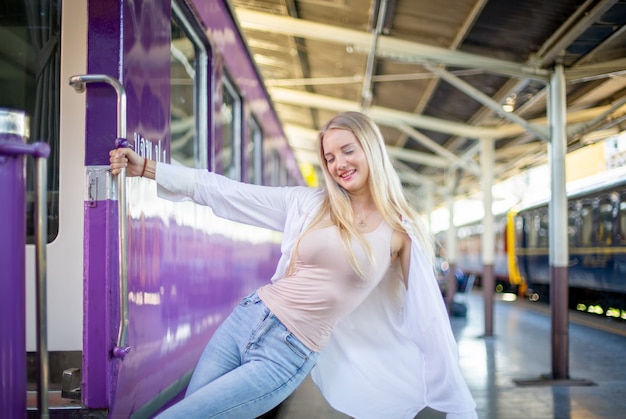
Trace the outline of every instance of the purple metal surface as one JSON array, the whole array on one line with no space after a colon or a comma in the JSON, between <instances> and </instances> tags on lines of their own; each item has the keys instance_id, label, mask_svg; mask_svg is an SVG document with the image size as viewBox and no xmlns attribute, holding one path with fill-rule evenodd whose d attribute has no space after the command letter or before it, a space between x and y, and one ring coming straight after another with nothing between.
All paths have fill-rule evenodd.
<instances>
[{"instance_id":1,"label":"purple metal surface","mask_svg":"<svg viewBox=\"0 0 626 419\"><path fill-rule=\"evenodd\" d=\"M133 348L120 366L115 403L111 411L112 415L126 417L144 404L156 397L158 393L191 370L212 333L243 296L267 281L275 266L278 249L276 244L255 243L225 235L223 231L214 233L204 232L192 226L227 224L224 220L213 217L207 219L200 213L188 213L184 220L176 214L163 218L149 216L155 212L165 213L170 204L154 202L148 208L145 197L139 194L128 196L138 207L131 215L129 282L130 316L129 343ZM233 236L244 237L233 223L227 227Z\"/></svg>"},{"instance_id":2,"label":"purple metal surface","mask_svg":"<svg viewBox=\"0 0 626 419\"><path fill-rule=\"evenodd\" d=\"M89 74L105 74L120 80L120 50L121 18L119 13L120 5L120 0L102 1L90 0L88 7L88 47L87 68ZM113 148L116 137L116 93L109 85L96 83L87 89L86 136L86 149L85 162L87 166L108 164L108 151Z\"/></svg>"},{"instance_id":3,"label":"purple metal surface","mask_svg":"<svg viewBox=\"0 0 626 419\"><path fill-rule=\"evenodd\" d=\"M26 418L26 363L25 294L25 254L26 230L25 215L26 211L25 194L24 157L14 154L8 157L0 149L0 228L2 240L0 244L0 283L2 291L0 295L0 353L0 411L5 418ZM0 134L0 144L11 145L15 144L23 145L23 137L10 134Z\"/></svg>"},{"instance_id":4,"label":"purple metal surface","mask_svg":"<svg viewBox=\"0 0 626 419\"><path fill-rule=\"evenodd\" d=\"M110 386L109 374L113 366L110 361L109 350L115 343L115 332L111 330L111 324L117 324L115 318L111 319L113 310L111 305L119 300L112 293L110 278L116 270L111 254L115 255L113 244L108 242L112 238L108 232L116 227L109 224L116 219L111 207L116 208L115 202L105 201L94 203L84 203L84 246L84 272L83 313L84 317L83 348L82 396L83 402L89 408L107 408L109 404L108 390Z\"/></svg>"},{"instance_id":5,"label":"purple metal surface","mask_svg":"<svg viewBox=\"0 0 626 419\"><path fill-rule=\"evenodd\" d=\"M137 151L153 159L161 161L169 161L169 154L156 156L158 150L169 150L170 138L170 83L171 1L148 1L131 0L124 3L123 33L124 63L123 61L122 80L127 92L127 120L128 138L131 143L139 136L144 139L144 143L150 145L147 150L140 150L139 144L134 144Z\"/></svg>"},{"instance_id":6,"label":"purple metal surface","mask_svg":"<svg viewBox=\"0 0 626 419\"><path fill-rule=\"evenodd\" d=\"M85 277L84 296L85 324L83 354L83 403L90 408L109 407L109 417L128 417L159 397L162 392L192 370L198 357L215 329L243 296L269 280L279 256L279 245L275 239L259 240L255 235L269 233L233 224L217 218L209 210L186 204L173 204L156 198L153 181L133 178L127 181L128 227L129 353L121 360L112 357L119 322L117 256L117 202L107 200L85 204ZM92 0L89 5L89 73L108 74L117 78L120 71L127 96L127 138L138 147L137 140L145 147L137 151L169 162L170 126L170 1L147 2L128 0L121 7ZM87 89L86 165L108 165L108 151L114 146L116 102L115 92L108 86ZM262 85L250 86L255 76L240 40L234 45L228 45L239 58L226 64L235 66L231 72L237 79L247 100L267 101ZM209 36L219 35L219 31L235 30L228 12L217 0L196 5L203 9L209 25L220 24ZM284 142L284 137L269 108L255 111L267 137ZM221 38L212 39L216 45Z\"/></svg>"},{"instance_id":7,"label":"purple metal surface","mask_svg":"<svg viewBox=\"0 0 626 419\"><path fill-rule=\"evenodd\" d=\"M287 169L295 179L303 179L291 149L287 146L286 137L280 124L268 94L260 79L243 39L239 33L238 25L226 2L222 0L190 0L189 2L207 28L207 34L230 72L238 89L246 99L248 103L254 104L251 111L261 125L265 138L284 143L275 149L281 154L281 160L287 164ZM264 165L272 162L270 154L264 156Z\"/></svg>"},{"instance_id":8,"label":"purple metal surface","mask_svg":"<svg viewBox=\"0 0 626 419\"><path fill-rule=\"evenodd\" d=\"M99 202L91 205L85 203L84 238L84 327L83 336L82 397L83 404L90 408L107 408L110 404L114 388L112 384L117 373L114 362L110 360L110 351L114 344L115 333L110 325L117 324L119 314L114 309L118 304L112 293L116 288L112 286L117 282L115 249L113 241L117 237L110 232L115 231L115 217L108 202ZM120 77L119 67L121 22L119 1L103 2L91 0L88 7L88 74L106 74L116 78ZM108 151L115 146L116 134L117 97L114 89L104 84L95 84L87 89L85 165L108 165Z\"/></svg>"},{"instance_id":9,"label":"purple metal surface","mask_svg":"<svg viewBox=\"0 0 626 419\"><path fill-rule=\"evenodd\" d=\"M7 141L3 141L0 147L0 155L5 156L17 156L30 155L36 158L47 158L50 152L50 146L46 143L36 142L38 143L25 144L9 140ZM4 138L8 138L8 135L4 135Z\"/></svg>"}]
</instances>

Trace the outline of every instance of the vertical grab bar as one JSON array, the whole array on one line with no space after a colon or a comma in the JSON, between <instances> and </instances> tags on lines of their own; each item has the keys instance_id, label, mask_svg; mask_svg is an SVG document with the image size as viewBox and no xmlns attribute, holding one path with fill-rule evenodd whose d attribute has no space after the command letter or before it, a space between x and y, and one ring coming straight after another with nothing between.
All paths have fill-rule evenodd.
<instances>
[{"instance_id":1,"label":"vertical grab bar","mask_svg":"<svg viewBox=\"0 0 626 419\"><path fill-rule=\"evenodd\" d=\"M41 419L49 419L48 398L48 385L49 379L47 311L47 258L46 247L48 231L47 214L47 159L50 150L47 144L38 143L33 154L36 159L36 190L35 211L36 215L35 238L36 262L36 295L37 339L39 368L38 373L38 396L37 403Z\"/></svg>"},{"instance_id":2,"label":"vertical grab bar","mask_svg":"<svg viewBox=\"0 0 626 419\"><path fill-rule=\"evenodd\" d=\"M118 201L118 257L119 277L120 321L117 344L113 349L113 357L124 358L131 348L127 344L127 339L129 319L128 310L128 285L127 232L126 199L126 191L125 184L126 174L124 168L117 177ZM128 142L126 138L126 92L120 81L110 76L101 74L76 75L69 78L69 83L78 94L86 91L86 84L92 82L109 84L115 89L117 96L117 138L115 142L115 148L128 147Z\"/></svg>"},{"instance_id":3,"label":"vertical grab bar","mask_svg":"<svg viewBox=\"0 0 626 419\"><path fill-rule=\"evenodd\" d=\"M38 391L37 403L41 418L49 419L48 398L48 389L49 373L47 339L47 301L46 268L47 214L47 158L51 149L48 144L39 142L30 144L23 143L27 137L27 117L23 112L0 109L0 165L5 163L5 157L28 155L35 157L37 162L35 212L36 284L37 303L36 308L37 323ZM15 380L13 393L6 397L17 399L11 405L5 406L6 399L2 398L2 412L11 415L16 414L23 409L25 413L26 399L19 393L25 393L25 367L11 366L7 375L2 377L8 380ZM6 362L11 363L19 347L26 353L23 342L25 331L11 330L23 336L1 336L16 343L9 348L1 347L8 350ZM9 293L13 290L18 290L18 301L25 296L18 288L25 286L25 275L21 275L21 285L9 284ZM8 243L8 246L16 245L22 247L20 252L24 252L25 238L25 231L23 231L20 238L15 238L18 243ZM9 307L21 312L24 307L22 300ZM23 171L23 163L14 165L17 171ZM17 205L24 204L24 195L21 194L22 199L18 199ZM13 271L9 265L9 281L17 279L11 278ZM20 180L18 173L12 180ZM23 183L13 186L24 188ZM24 327L24 322L20 319L19 323ZM8 222L17 222L10 218ZM3 367L10 367L2 362ZM24 257L18 259L24 262ZM24 272L20 267L18 271ZM26 316L22 311L21 316Z\"/></svg>"}]
</instances>

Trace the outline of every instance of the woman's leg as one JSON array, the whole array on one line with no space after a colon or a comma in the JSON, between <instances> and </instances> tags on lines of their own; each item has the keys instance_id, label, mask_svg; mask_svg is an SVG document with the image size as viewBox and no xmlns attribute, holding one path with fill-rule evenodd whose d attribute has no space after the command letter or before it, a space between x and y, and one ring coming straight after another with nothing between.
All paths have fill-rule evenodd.
<instances>
[{"instance_id":1,"label":"woman's leg","mask_svg":"<svg viewBox=\"0 0 626 419\"><path fill-rule=\"evenodd\" d=\"M269 311L254 293L242 301L220 328L203 353L193 376L185 399L164 412L159 418L235 418L239 419L254 418L272 409L293 392L304 379L313 367L317 358L317 353L311 351L289 332Z\"/></svg>"},{"instance_id":2,"label":"woman's leg","mask_svg":"<svg viewBox=\"0 0 626 419\"><path fill-rule=\"evenodd\" d=\"M241 365L241 353L240 348L242 339L246 339L244 333L250 334L252 330L253 324L249 323L245 324L245 316L238 312L238 306L224 321L215 332L206 346L197 363L186 391L185 397L188 397L199 389L218 378ZM245 297L240 304L245 304L249 297ZM248 321L255 321L252 318Z\"/></svg>"}]
</instances>

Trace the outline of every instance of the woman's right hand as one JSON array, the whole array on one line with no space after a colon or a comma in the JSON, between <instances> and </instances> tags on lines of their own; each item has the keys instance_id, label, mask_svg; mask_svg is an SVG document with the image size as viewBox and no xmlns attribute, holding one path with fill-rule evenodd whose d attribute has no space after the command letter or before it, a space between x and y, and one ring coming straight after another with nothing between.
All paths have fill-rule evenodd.
<instances>
[{"instance_id":1,"label":"woman's right hand","mask_svg":"<svg viewBox=\"0 0 626 419\"><path fill-rule=\"evenodd\" d=\"M110 168L112 175L118 175L126 167L126 176L130 177L135 176L141 176L143 171L145 158L141 156L129 148L117 148L119 149L114 149L109 152L110 158Z\"/></svg>"}]
</instances>

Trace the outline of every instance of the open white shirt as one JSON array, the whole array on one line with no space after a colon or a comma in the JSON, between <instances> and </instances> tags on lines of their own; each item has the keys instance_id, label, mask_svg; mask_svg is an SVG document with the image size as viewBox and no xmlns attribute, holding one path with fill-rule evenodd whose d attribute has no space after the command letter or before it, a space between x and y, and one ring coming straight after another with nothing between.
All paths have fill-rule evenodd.
<instances>
[{"instance_id":1,"label":"open white shirt","mask_svg":"<svg viewBox=\"0 0 626 419\"><path fill-rule=\"evenodd\" d=\"M336 326L329 343L321 353L311 375L323 395L334 408L358 419L411 419L426 406L446 413L448 419L476 419L475 404L459 368L457 345L452 332L448 315L431 265L420 248L417 240L413 238L407 291L399 281L383 281L358 308ZM179 167L157 162L156 175L159 196L169 200L190 200L211 207L215 215L234 221L283 232L281 255L272 281L283 278L289 264L293 248L300 234L316 214L325 196L325 190L300 186L290 187L271 187L241 183L205 170Z\"/></svg>"}]
</instances>

